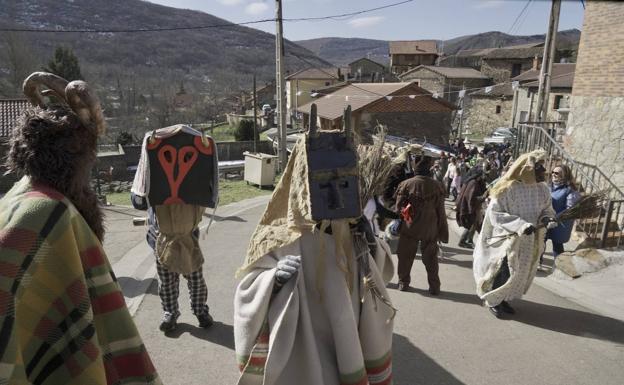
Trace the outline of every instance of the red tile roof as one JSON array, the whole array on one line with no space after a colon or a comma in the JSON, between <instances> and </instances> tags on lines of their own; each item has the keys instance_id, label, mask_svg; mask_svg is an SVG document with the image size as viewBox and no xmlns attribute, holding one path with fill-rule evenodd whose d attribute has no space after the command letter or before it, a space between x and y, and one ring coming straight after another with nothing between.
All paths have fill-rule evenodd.
<instances>
[{"instance_id":1,"label":"red tile roof","mask_svg":"<svg viewBox=\"0 0 624 385\"><path fill-rule=\"evenodd\" d=\"M15 124L22 113L26 108L30 106L29 102L25 99L0 99L0 137L8 137L11 133Z\"/></svg>"},{"instance_id":2,"label":"red tile roof","mask_svg":"<svg viewBox=\"0 0 624 385\"><path fill-rule=\"evenodd\" d=\"M350 105L353 112L363 109L370 112L406 112L410 111L433 112L451 112L455 107L444 100L433 98L429 92L419 87L414 83L358 83L346 86L330 94L317 99L298 108L300 112L309 114L312 102L317 105L317 113L320 117L332 120L342 117L344 109ZM407 97L391 97L400 95L418 95L413 98Z\"/></svg>"}]
</instances>

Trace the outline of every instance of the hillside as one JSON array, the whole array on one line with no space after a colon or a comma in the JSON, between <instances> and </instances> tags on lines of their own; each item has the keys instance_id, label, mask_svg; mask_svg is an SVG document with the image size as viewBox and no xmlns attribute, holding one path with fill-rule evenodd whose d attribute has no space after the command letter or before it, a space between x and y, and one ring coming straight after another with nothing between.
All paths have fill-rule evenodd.
<instances>
[{"instance_id":1,"label":"hillside","mask_svg":"<svg viewBox=\"0 0 624 385\"><path fill-rule=\"evenodd\" d=\"M118 33L0 33L0 51L7 54L0 55L0 97L16 96L20 79L12 79L14 73L27 73L31 70L39 69L46 64L57 46L71 47L80 61L84 77L106 92L104 99L109 101L108 115L120 114L116 106L131 97L135 100L127 113L131 115L137 110L137 103L151 104L151 109L157 108L159 96L174 94L183 87L187 93L196 95L195 99L223 97L251 87L252 74L257 73L259 85L274 78L274 36L258 30L241 26L229 26L224 28L214 28L160 32ZM73 0L69 1L47 0L32 0L28 1L0 0L0 26L34 29L91 29L105 30L165 28L227 24L227 21L202 12L172 8L137 0ZM308 50L288 41L286 45L286 68L292 72L309 66L292 55L297 55L316 65L325 66L330 65ZM192 119L208 119L204 116Z\"/></svg>"},{"instance_id":2,"label":"hillside","mask_svg":"<svg viewBox=\"0 0 624 385\"><path fill-rule=\"evenodd\" d=\"M325 60L337 65L345 65L359 58L366 57L384 64L388 63L388 41L352 38L337 38L333 37L298 41L296 43L306 48ZM444 41L439 41L440 47L446 55L452 55L464 49L499 47L545 41L545 35L515 36L495 31L471 35L467 35ZM558 32L558 46L578 45L580 37L580 31L576 29Z\"/></svg>"}]
</instances>

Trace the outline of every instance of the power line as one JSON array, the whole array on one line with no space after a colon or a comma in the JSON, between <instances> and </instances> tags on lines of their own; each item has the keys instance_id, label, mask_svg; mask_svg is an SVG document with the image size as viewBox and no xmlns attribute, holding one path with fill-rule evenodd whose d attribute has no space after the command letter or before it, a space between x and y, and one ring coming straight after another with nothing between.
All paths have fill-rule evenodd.
<instances>
[{"instance_id":1,"label":"power line","mask_svg":"<svg viewBox=\"0 0 624 385\"><path fill-rule=\"evenodd\" d=\"M39 29L17 28L0 28L0 32L21 32L44 33L136 33L163 32L187 30L199 30L217 28L225 28L258 24L270 22L277 22L276 18L247 21L236 23L231 22L207 25L192 26L170 27L143 28L137 29ZM414 2L416 0L405 0L393 3L382 6L341 14L331 15L316 17L288 18L282 18L282 21L287 22L313 21L326 20L336 20L363 14L398 6L408 3Z\"/></svg>"},{"instance_id":2,"label":"power line","mask_svg":"<svg viewBox=\"0 0 624 385\"><path fill-rule=\"evenodd\" d=\"M284 18L283 21L292 21L290 22L299 21L311 21L331 19L341 19L359 15L376 11L389 8L398 6L415 1L416 0L405 0L402 1L373 8L352 12L335 15L327 16L316 17L294 18Z\"/></svg>"},{"instance_id":3,"label":"power line","mask_svg":"<svg viewBox=\"0 0 624 385\"><path fill-rule=\"evenodd\" d=\"M528 7L532 0L528 0L527 2L518 15L512 24L507 33L510 34L518 22L520 18L524 13Z\"/></svg>"}]
</instances>

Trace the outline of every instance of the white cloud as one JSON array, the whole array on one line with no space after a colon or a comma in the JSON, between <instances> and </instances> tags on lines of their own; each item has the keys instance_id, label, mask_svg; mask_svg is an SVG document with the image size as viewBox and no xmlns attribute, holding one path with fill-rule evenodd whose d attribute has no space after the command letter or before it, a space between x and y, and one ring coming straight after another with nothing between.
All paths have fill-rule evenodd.
<instances>
[{"instance_id":1,"label":"white cloud","mask_svg":"<svg viewBox=\"0 0 624 385\"><path fill-rule=\"evenodd\" d=\"M229 6L233 6L241 4L246 0L218 0L218 2L224 5Z\"/></svg>"},{"instance_id":2,"label":"white cloud","mask_svg":"<svg viewBox=\"0 0 624 385\"><path fill-rule=\"evenodd\" d=\"M269 8L269 7L266 3L262 2L255 2L248 4L245 8L245 12L248 14L252 15L256 15L256 16L266 12Z\"/></svg>"},{"instance_id":3,"label":"white cloud","mask_svg":"<svg viewBox=\"0 0 624 385\"><path fill-rule=\"evenodd\" d=\"M364 17L353 19L349 21L348 22L349 25L354 28L365 28L373 26L379 24L384 20L385 20L385 17L379 16L372 16L368 17Z\"/></svg>"},{"instance_id":4,"label":"white cloud","mask_svg":"<svg viewBox=\"0 0 624 385\"><path fill-rule=\"evenodd\" d=\"M479 0L474 6L473 4L473 8L480 9L486 9L499 8L503 6L504 5L504 1L500 0Z\"/></svg>"}]
</instances>

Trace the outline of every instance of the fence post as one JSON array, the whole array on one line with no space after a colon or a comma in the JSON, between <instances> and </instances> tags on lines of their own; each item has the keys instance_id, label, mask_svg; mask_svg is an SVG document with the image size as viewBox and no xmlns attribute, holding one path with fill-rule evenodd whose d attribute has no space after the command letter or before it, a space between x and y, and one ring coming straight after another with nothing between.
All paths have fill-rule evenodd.
<instances>
[{"instance_id":1,"label":"fence post","mask_svg":"<svg viewBox=\"0 0 624 385\"><path fill-rule=\"evenodd\" d=\"M600 248L605 248L608 233L609 227L611 220L613 208L613 203L611 199L609 199L607 206L607 210L605 214L605 220L603 224L602 232L601 237Z\"/></svg>"}]
</instances>

